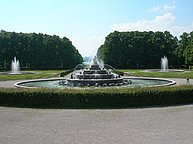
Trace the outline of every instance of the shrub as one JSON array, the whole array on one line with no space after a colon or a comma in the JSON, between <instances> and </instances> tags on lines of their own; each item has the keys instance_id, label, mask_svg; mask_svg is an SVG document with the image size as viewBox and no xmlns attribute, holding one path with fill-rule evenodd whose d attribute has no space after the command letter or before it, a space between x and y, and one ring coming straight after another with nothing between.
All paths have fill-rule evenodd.
<instances>
[{"instance_id":1,"label":"shrub","mask_svg":"<svg viewBox=\"0 0 193 144\"><path fill-rule=\"evenodd\" d=\"M118 88L86 89L27 89L14 89L16 88L8 89L0 89L0 105L3 106L24 107L37 108L125 108L140 107L163 106L183 104L188 104L193 103L193 87L189 86L177 86L175 87L148 88L124 88L116 89Z\"/></svg>"},{"instance_id":2,"label":"shrub","mask_svg":"<svg viewBox=\"0 0 193 144\"><path fill-rule=\"evenodd\" d=\"M72 70L74 69L70 69L65 71L61 73L60 72L60 77L64 77L66 75L74 71Z\"/></svg>"},{"instance_id":3,"label":"shrub","mask_svg":"<svg viewBox=\"0 0 193 144\"><path fill-rule=\"evenodd\" d=\"M115 73L121 76L124 76L124 72L123 72L116 70Z\"/></svg>"},{"instance_id":4,"label":"shrub","mask_svg":"<svg viewBox=\"0 0 193 144\"><path fill-rule=\"evenodd\" d=\"M193 70L193 66L189 66L189 70Z\"/></svg>"}]
</instances>

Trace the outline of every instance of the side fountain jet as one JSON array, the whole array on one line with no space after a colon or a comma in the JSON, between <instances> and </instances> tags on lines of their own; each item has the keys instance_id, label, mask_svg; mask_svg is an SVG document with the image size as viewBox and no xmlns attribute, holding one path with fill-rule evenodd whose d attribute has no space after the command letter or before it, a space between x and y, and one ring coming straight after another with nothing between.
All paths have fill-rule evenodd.
<instances>
[{"instance_id":1,"label":"side fountain jet","mask_svg":"<svg viewBox=\"0 0 193 144\"><path fill-rule=\"evenodd\" d=\"M15 59L17 58L15 56L14 59L12 61L11 66L11 70L10 74L21 74L20 69L20 65L19 60Z\"/></svg>"}]
</instances>

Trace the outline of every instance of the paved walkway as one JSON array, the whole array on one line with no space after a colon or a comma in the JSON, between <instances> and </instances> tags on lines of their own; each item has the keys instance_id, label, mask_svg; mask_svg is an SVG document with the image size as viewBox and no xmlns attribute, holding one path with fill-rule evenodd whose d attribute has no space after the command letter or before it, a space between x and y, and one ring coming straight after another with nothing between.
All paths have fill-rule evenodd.
<instances>
[{"instance_id":1,"label":"paved walkway","mask_svg":"<svg viewBox=\"0 0 193 144\"><path fill-rule=\"evenodd\" d=\"M0 87L9 88L13 88L15 83L22 81L23 80L15 80L11 81L0 81Z\"/></svg>"},{"instance_id":2,"label":"paved walkway","mask_svg":"<svg viewBox=\"0 0 193 144\"><path fill-rule=\"evenodd\" d=\"M187 80L186 79L178 78L167 78L172 80L175 81L176 81L176 85L187 85ZM193 79L190 79L189 82L190 85L193 85Z\"/></svg>"},{"instance_id":3,"label":"paved walkway","mask_svg":"<svg viewBox=\"0 0 193 144\"><path fill-rule=\"evenodd\" d=\"M37 109L9 108L0 107L0 143L3 144L192 144L193 140L193 105L187 105L189 106L184 106L160 108L133 109L103 110L59 110Z\"/></svg>"}]
</instances>

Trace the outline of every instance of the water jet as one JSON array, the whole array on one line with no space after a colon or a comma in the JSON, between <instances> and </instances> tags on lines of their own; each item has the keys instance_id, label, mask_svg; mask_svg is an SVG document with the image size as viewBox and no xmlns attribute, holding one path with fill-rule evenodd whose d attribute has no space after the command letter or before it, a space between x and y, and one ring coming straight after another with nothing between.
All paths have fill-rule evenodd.
<instances>
[{"instance_id":1,"label":"water jet","mask_svg":"<svg viewBox=\"0 0 193 144\"><path fill-rule=\"evenodd\" d=\"M80 64L76 66L74 70L71 74L69 78L55 78L49 79L33 80L20 82L15 84L14 86L18 87L27 88L46 88L97 88L101 88L103 87L108 88L113 87L117 88L126 87L130 88L133 87L139 87L166 86L175 84L175 82L171 80L158 78L149 78L129 77L122 77L118 74L116 74L116 70L111 66L104 64L100 66L99 62L96 57L95 57L90 65Z\"/></svg>"}]
</instances>

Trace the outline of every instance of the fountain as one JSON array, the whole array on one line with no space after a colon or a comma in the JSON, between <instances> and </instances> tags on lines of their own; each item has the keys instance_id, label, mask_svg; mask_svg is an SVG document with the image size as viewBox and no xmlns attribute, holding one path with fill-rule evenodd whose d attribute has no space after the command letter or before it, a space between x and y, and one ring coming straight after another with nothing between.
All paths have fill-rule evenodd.
<instances>
[{"instance_id":1,"label":"fountain","mask_svg":"<svg viewBox=\"0 0 193 144\"><path fill-rule=\"evenodd\" d=\"M144 71L146 72L184 72L184 70L174 69L169 69L168 60L166 56L164 55L163 59L162 57L160 62L161 66L161 69L150 69Z\"/></svg>"},{"instance_id":2,"label":"fountain","mask_svg":"<svg viewBox=\"0 0 193 144\"><path fill-rule=\"evenodd\" d=\"M149 78L129 77L122 77L118 74L116 74L116 70L111 66L103 63L101 64L97 57L95 56L90 65L82 64L77 65L74 69L74 70L70 75L69 77L65 78L54 78L48 79L32 80L20 82L19 82L13 85L16 87L25 88L38 88L36 87L43 88L92 88L96 88L107 87L105 88L114 87L118 88L125 87L129 87L127 88L135 87L139 87L166 86L175 84L175 81L159 78Z\"/></svg>"},{"instance_id":3,"label":"fountain","mask_svg":"<svg viewBox=\"0 0 193 144\"><path fill-rule=\"evenodd\" d=\"M12 61L11 66L11 70L10 74L21 74L20 69L20 65L19 60L15 59L17 58L15 56L14 59Z\"/></svg>"},{"instance_id":4,"label":"fountain","mask_svg":"<svg viewBox=\"0 0 193 144\"><path fill-rule=\"evenodd\" d=\"M161 57L161 70L159 71L164 72L168 72L168 60L166 56L165 55L162 59Z\"/></svg>"},{"instance_id":5,"label":"fountain","mask_svg":"<svg viewBox=\"0 0 193 144\"><path fill-rule=\"evenodd\" d=\"M18 58L14 57L11 63L11 71L9 72L0 72L0 75L16 75L31 74L35 74L35 72L31 72L23 71L20 70L20 64L19 60L16 59Z\"/></svg>"},{"instance_id":6,"label":"fountain","mask_svg":"<svg viewBox=\"0 0 193 144\"><path fill-rule=\"evenodd\" d=\"M81 69L79 70L75 69L71 76L71 78L68 78L67 81L68 85L75 86L80 86L78 85L85 86L93 86L114 85L120 85L124 84L123 82L123 78L119 77L121 76L117 74L113 71L106 68L104 64L100 64L100 63L96 56L95 56L93 60L91 66L90 64L89 69Z\"/></svg>"}]
</instances>

